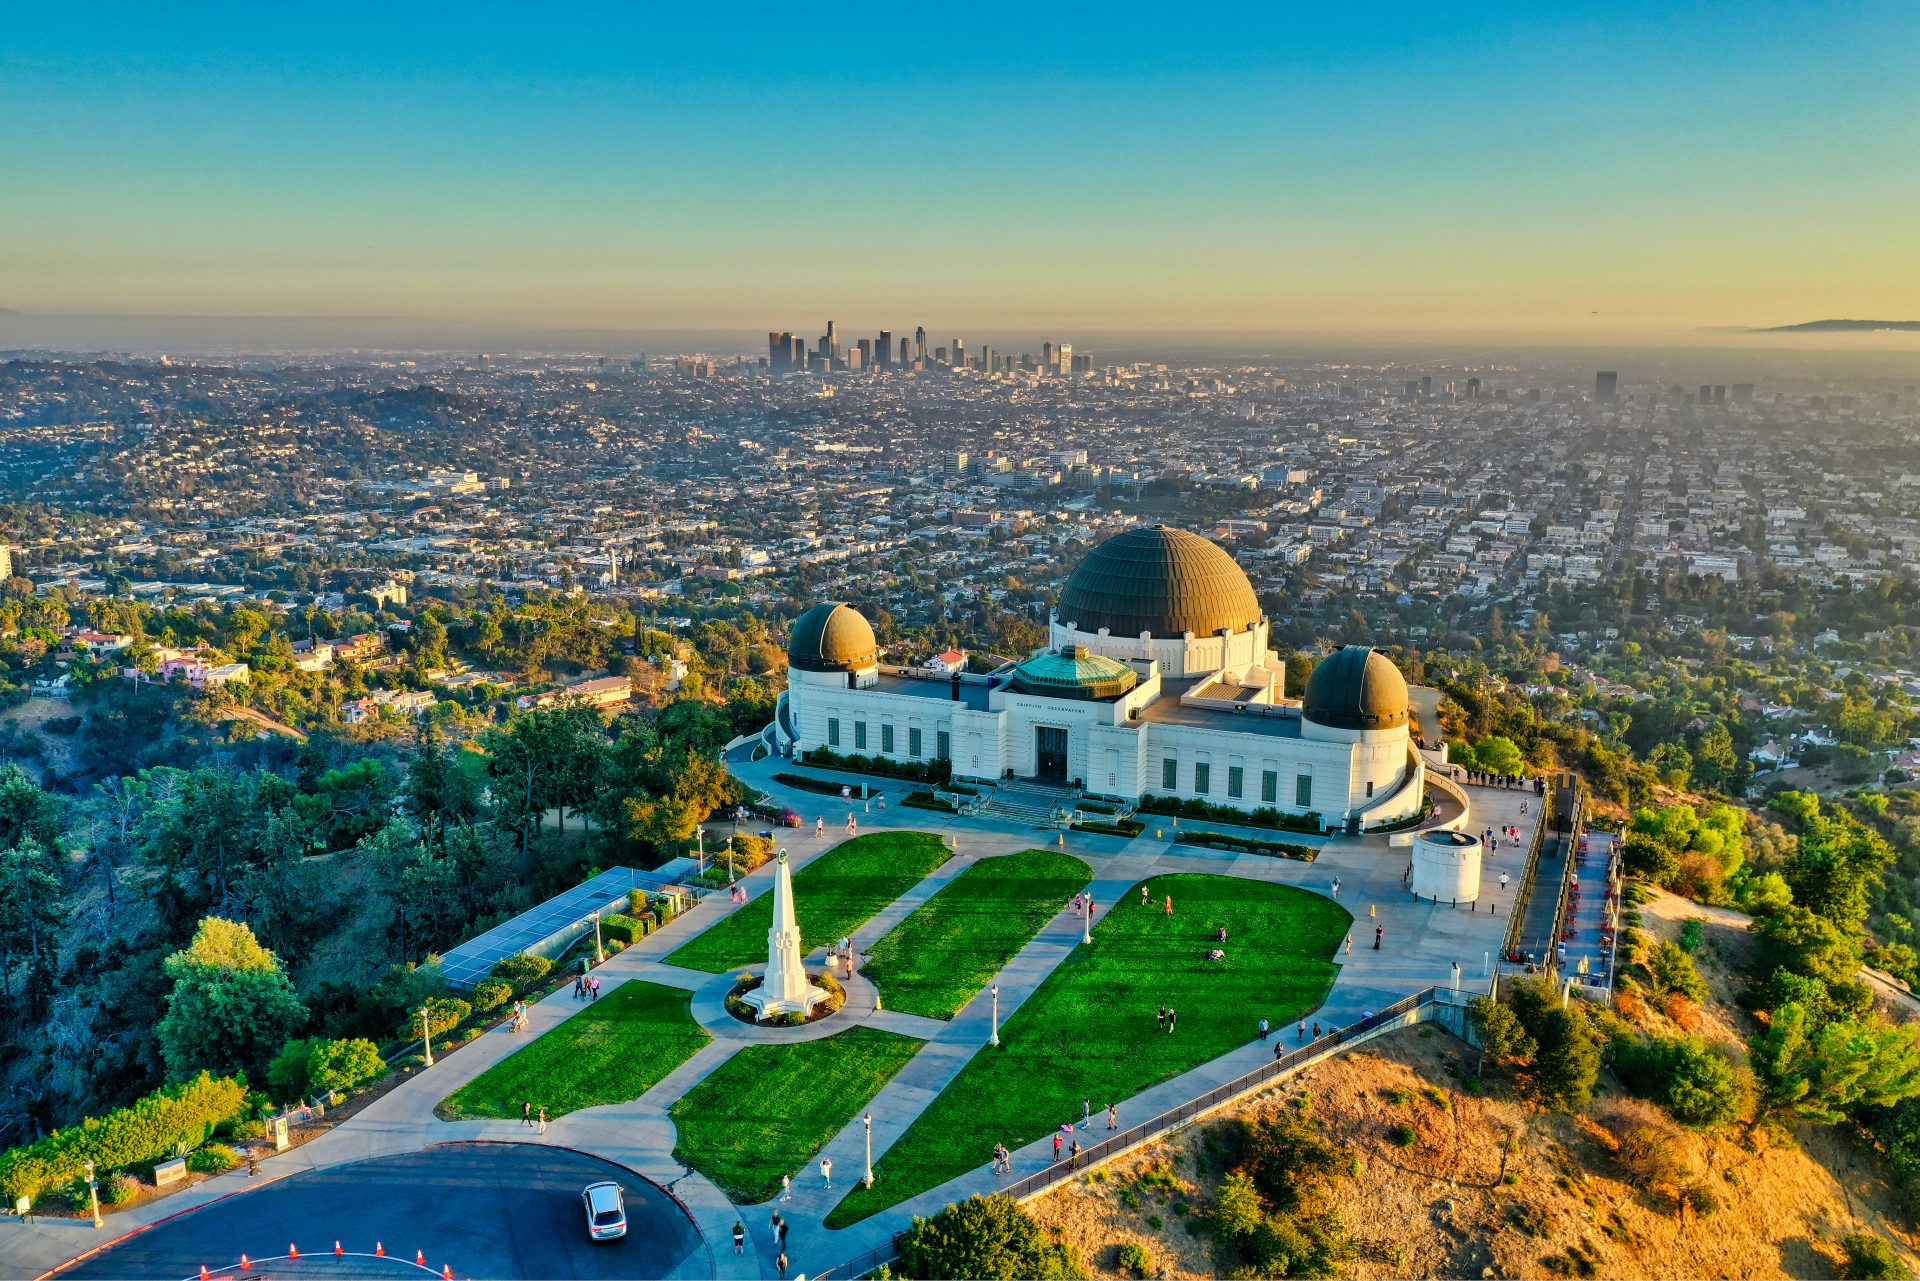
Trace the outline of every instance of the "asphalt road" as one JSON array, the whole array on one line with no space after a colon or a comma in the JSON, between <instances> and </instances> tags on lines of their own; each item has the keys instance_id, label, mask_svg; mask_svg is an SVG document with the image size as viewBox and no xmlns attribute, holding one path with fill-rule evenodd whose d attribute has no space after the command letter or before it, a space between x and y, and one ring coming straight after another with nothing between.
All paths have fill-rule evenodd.
<instances>
[{"instance_id":1,"label":"asphalt road","mask_svg":"<svg viewBox=\"0 0 1920 1281\"><path fill-rule=\"evenodd\" d=\"M416 1252L423 1250L432 1273L449 1264L459 1278L656 1278L710 1276L709 1256L693 1223L665 1191L623 1168L573 1151L524 1143L460 1143L298 1174L152 1227L66 1273L61 1277L172 1281L196 1276L202 1264L217 1272L235 1265L243 1252L259 1263L243 1277L420 1278L426 1274L411 1266ZM609 1178L623 1185L630 1232L618 1242L592 1243L587 1236L580 1192L589 1183ZM377 1243L383 1243L389 1258L369 1258ZM337 1258L330 1254L337 1238L348 1255ZM279 1262L297 1244L303 1258Z\"/></svg>"}]
</instances>

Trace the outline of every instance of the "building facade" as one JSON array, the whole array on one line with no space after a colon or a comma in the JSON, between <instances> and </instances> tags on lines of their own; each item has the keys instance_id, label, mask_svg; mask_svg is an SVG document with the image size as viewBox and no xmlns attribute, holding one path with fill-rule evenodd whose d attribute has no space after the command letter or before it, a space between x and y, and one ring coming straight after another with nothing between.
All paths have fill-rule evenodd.
<instances>
[{"instance_id":1,"label":"building facade","mask_svg":"<svg viewBox=\"0 0 1920 1281\"><path fill-rule=\"evenodd\" d=\"M1135 803L1148 795L1201 801L1240 810L1318 816L1324 826L1372 828L1418 816L1424 803L1425 767L1413 741L1407 683L1389 660L1369 648L1348 646L1316 665L1300 701L1284 698L1285 666L1269 645L1269 624L1245 575L1223 549L1191 532L1155 526L1127 531L1094 548L1070 577L1055 611L1046 648L984 675L883 664L868 620L843 602L817 605L797 620L790 637L788 683L769 734L776 749L801 757L814 750L903 761L946 761L961 779L1029 778Z\"/></svg>"}]
</instances>

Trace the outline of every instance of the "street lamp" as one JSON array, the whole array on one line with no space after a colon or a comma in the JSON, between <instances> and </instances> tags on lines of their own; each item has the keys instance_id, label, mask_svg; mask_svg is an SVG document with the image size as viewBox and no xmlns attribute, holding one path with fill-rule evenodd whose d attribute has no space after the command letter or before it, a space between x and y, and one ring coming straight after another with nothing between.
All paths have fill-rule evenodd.
<instances>
[{"instance_id":1,"label":"street lamp","mask_svg":"<svg viewBox=\"0 0 1920 1281\"><path fill-rule=\"evenodd\" d=\"M1000 1039L998 1031L998 1006L999 986L995 984L990 987L990 993L992 1000L992 1032L989 1044L996 1047L1000 1045Z\"/></svg>"},{"instance_id":2,"label":"street lamp","mask_svg":"<svg viewBox=\"0 0 1920 1281\"><path fill-rule=\"evenodd\" d=\"M600 913L597 909L592 915L595 943L595 964L602 964L606 961L600 926Z\"/></svg>"},{"instance_id":3,"label":"street lamp","mask_svg":"<svg viewBox=\"0 0 1920 1281\"><path fill-rule=\"evenodd\" d=\"M434 1062L432 1054L430 1038L430 1026L428 1006L423 1004L420 1013L422 1023L424 1056L424 1066L432 1066Z\"/></svg>"},{"instance_id":4,"label":"street lamp","mask_svg":"<svg viewBox=\"0 0 1920 1281\"><path fill-rule=\"evenodd\" d=\"M1084 900L1083 921L1083 944L1090 944L1091 940L1090 933L1091 919L1093 911L1093 903L1090 895Z\"/></svg>"},{"instance_id":5,"label":"street lamp","mask_svg":"<svg viewBox=\"0 0 1920 1281\"><path fill-rule=\"evenodd\" d=\"M865 1152L866 1162L865 1185L870 1188L873 1184L874 1180L872 1154L872 1116L870 1112L862 1117L865 1133Z\"/></svg>"},{"instance_id":6,"label":"street lamp","mask_svg":"<svg viewBox=\"0 0 1920 1281\"><path fill-rule=\"evenodd\" d=\"M697 855L697 875L704 877L704 825L696 827Z\"/></svg>"},{"instance_id":7,"label":"street lamp","mask_svg":"<svg viewBox=\"0 0 1920 1281\"><path fill-rule=\"evenodd\" d=\"M735 864L733 860L734 852L733 836L729 836L726 843L726 852L728 864L728 878L730 887L736 882Z\"/></svg>"},{"instance_id":8,"label":"street lamp","mask_svg":"<svg viewBox=\"0 0 1920 1281\"><path fill-rule=\"evenodd\" d=\"M86 1177L89 1191L92 1225L96 1229L102 1228L103 1224L98 1201L95 1163L89 1159L85 1164ZM869 1173L869 1183L872 1177Z\"/></svg>"}]
</instances>

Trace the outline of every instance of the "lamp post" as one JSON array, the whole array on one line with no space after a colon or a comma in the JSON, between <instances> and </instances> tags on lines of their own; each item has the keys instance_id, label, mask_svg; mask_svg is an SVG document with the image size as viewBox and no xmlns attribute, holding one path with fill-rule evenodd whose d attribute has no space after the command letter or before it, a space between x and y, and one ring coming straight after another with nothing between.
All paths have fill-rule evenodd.
<instances>
[{"instance_id":1,"label":"lamp post","mask_svg":"<svg viewBox=\"0 0 1920 1281\"><path fill-rule=\"evenodd\" d=\"M866 1160L865 1185L870 1188L873 1184L874 1180L872 1156L872 1116L870 1112L862 1117L865 1134L865 1156Z\"/></svg>"},{"instance_id":2,"label":"lamp post","mask_svg":"<svg viewBox=\"0 0 1920 1281\"><path fill-rule=\"evenodd\" d=\"M85 1170L89 1193L92 1225L96 1229L102 1228L103 1224L98 1201L95 1163L90 1160L85 1163ZM869 1173L869 1183L872 1178Z\"/></svg>"},{"instance_id":3,"label":"lamp post","mask_svg":"<svg viewBox=\"0 0 1920 1281\"><path fill-rule=\"evenodd\" d=\"M726 845L726 850L728 865L728 878L730 887L737 881L733 858L734 852L733 837L729 835Z\"/></svg>"},{"instance_id":4,"label":"lamp post","mask_svg":"<svg viewBox=\"0 0 1920 1281\"><path fill-rule=\"evenodd\" d=\"M1000 1046L1000 1039L998 1031L998 1001L999 991L998 984L990 986L990 993L992 1000L992 1031L989 1044L996 1047Z\"/></svg>"},{"instance_id":5,"label":"lamp post","mask_svg":"<svg viewBox=\"0 0 1920 1281\"><path fill-rule=\"evenodd\" d=\"M592 916L595 941L595 956L596 964L603 964L606 960L604 951L600 926L600 913L597 909Z\"/></svg>"},{"instance_id":6,"label":"lamp post","mask_svg":"<svg viewBox=\"0 0 1920 1281\"><path fill-rule=\"evenodd\" d=\"M704 825L696 827L697 855L697 875L704 876Z\"/></svg>"},{"instance_id":7,"label":"lamp post","mask_svg":"<svg viewBox=\"0 0 1920 1281\"><path fill-rule=\"evenodd\" d=\"M1091 940L1090 931L1093 906L1090 894L1084 901L1083 918L1083 935L1082 940L1083 944L1090 944Z\"/></svg>"},{"instance_id":8,"label":"lamp post","mask_svg":"<svg viewBox=\"0 0 1920 1281\"><path fill-rule=\"evenodd\" d=\"M423 1034L424 1066L432 1066L434 1062L432 1054L430 1038L430 1024L428 1006L423 1004L420 1012Z\"/></svg>"}]
</instances>

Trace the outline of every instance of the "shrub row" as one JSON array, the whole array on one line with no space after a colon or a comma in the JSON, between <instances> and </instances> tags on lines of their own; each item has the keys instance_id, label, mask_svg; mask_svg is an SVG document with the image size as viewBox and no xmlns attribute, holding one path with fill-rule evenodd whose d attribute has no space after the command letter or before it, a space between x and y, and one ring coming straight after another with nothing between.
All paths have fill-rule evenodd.
<instances>
[{"instance_id":1,"label":"shrub row","mask_svg":"<svg viewBox=\"0 0 1920 1281\"><path fill-rule=\"evenodd\" d=\"M951 776L951 762L943 760L915 761L899 761L884 756L844 755L823 747L816 747L805 754L804 763L823 768L831 768L909 780L940 783L945 781Z\"/></svg>"},{"instance_id":2,"label":"shrub row","mask_svg":"<svg viewBox=\"0 0 1920 1281\"><path fill-rule=\"evenodd\" d=\"M1112 821L1093 820L1080 822L1077 826L1078 830L1089 833L1115 835L1132 838L1144 830L1144 823L1136 819L1120 819Z\"/></svg>"},{"instance_id":3,"label":"shrub row","mask_svg":"<svg viewBox=\"0 0 1920 1281\"><path fill-rule=\"evenodd\" d=\"M801 790L838 797L844 784L789 772L780 772L773 776L775 781Z\"/></svg>"},{"instance_id":4,"label":"shrub row","mask_svg":"<svg viewBox=\"0 0 1920 1281\"><path fill-rule=\"evenodd\" d=\"M908 806L947 813L957 813L955 804L939 797L930 791L917 791L908 794L904 799L903 803Z\"/></svg>"},{"instance_id":5,"label":"shrub row","mask_svg":"<svg viewBox=\"0 0 1920 1281\"><path fill-rule=\"evenodd\" d=\"M628 947L647 934L647 927L643 920L626 915L615 913L602 918L600 926L603 937L617 942Z\"/></svg>"},{"instance_id":6,"label":"shrub row","mask_svg":"<svg viewBox=\"0 0 1920 1281\"><path fill-rule=\"evenodd\" d=\"M1142 798L1137 808L1138 812L1200 819L1316 834L1324 832L1320 813L1289 814L1270 807L1249 812L1196 799L1184 799L1148 793Z\"/></svg>"},{"instance_id":7,"label":"shrub row","mask_svg":"<svg viewBox=\"0 0 1920 1281\"><path fill-rule=\"evenodd\" d=\"M128 1106L53 1133L36 1142L12 1149L0 1156L0 1190L9 1202L20 1196L34 1197L83 1176L86 1162L91 1159L100 1170L114 1170L171 1156L177 1147L197 1147L206 1142L215 1126L235 1116L246 1103L246 1088L236 1079L202 1074L184 1083L162 1088Z\"/></svg>"},{"instance_id":8,"label":"shrub row","mask_svg":"<svg viewBox=\"0 0 1920 1281\"><path fill-rule=\"evenodd\" d=\"M1212 848L1221 848L1269 856L1289 858L1312 862L1316 859L1318 851L1311 847L1285 842L1278 842L1208 831L1182 833L1179 839L1183 843Z\"/></svg>"}]
</instances>

